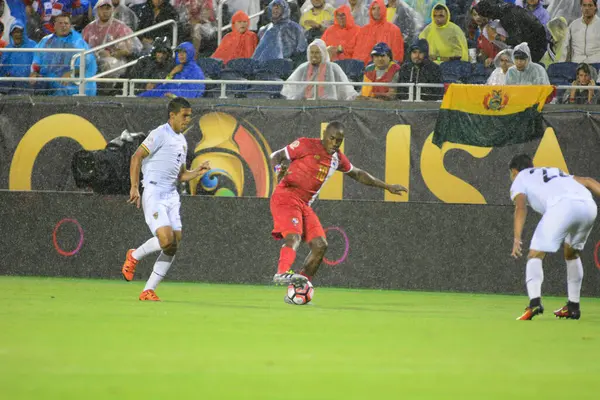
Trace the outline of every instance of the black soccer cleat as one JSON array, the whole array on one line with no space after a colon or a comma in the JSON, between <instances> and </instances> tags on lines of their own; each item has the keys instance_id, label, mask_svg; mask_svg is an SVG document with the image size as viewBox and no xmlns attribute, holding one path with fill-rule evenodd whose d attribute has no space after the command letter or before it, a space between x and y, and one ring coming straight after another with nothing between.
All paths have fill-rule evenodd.
<instances>
[{"instance_id":1,"label":"black soccer cleat","mask_svg":"<svg viewBox=\"0 0 600 400\"><path fill-rule=\"evenodd\" d=\"M558 318L562 319L563 318L570 319L579 320L581 316L581 313L577 303L568 302L565 306L555 311L554 310L554 315Z\"/></svg>"}]
</instances>

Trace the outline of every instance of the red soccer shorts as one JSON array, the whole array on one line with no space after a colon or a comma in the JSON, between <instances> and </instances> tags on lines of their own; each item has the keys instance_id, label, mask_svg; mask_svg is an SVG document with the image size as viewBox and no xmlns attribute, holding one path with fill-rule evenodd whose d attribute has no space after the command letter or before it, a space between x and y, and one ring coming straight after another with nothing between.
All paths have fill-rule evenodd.
<instances>
[{"instance_id":1,"label":"red soccer shorts","mask_svg":"<svg viewBox=\"0 0 600 400\"><path fill-rule=\"evenodd\" d=\"M299 234L305 242L309 242L318 237L325 237L325 233L319 219L310 206L309 206L296 195L285 191L277 190L273 194L270 201L270 208L274 223L274 228L271 235L278 240L282 239L289 234Z\"/></svg>"}]
</instances>

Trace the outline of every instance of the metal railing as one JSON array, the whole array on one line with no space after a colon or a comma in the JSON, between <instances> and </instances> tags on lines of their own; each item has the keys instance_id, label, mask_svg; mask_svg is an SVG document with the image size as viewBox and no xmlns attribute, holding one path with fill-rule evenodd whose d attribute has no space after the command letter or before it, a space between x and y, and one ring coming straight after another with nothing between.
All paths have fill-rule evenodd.
<instances>
[{"instance_id":1,"label":"metal railing","mask_svg":"<svg viewBox=\"0 0 600 400\"><path fill-rule=\"evenodd\" d=\"M113 46L119 43L139 36L146 33L168 25L173 25L173 36L172 47L173 51L177 47L178 33L178 28L177 21L170 19L132 33L95 47L91 49L83 51L83 53L74 55L71 59L71 69L74 70L75 65L77 58L84 60L86 55L96 52L108 47ZM139 59L120 66L96 75L92 78L99 78L136 64ZM80 88L80 95L84 95L82 86ZM85 63L83 60L79 63Z\"/></svg>"}]
</instances>

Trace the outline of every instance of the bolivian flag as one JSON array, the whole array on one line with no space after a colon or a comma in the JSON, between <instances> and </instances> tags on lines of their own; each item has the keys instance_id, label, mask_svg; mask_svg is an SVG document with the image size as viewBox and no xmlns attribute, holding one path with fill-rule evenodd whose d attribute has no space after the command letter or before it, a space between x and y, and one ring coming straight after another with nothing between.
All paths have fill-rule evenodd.
<instances>
[{"instance_id":1,"label":"bolivian flag","mask_svg":"<svg viewBox=\"0 0 600 400\"><path fill-rule=\"evenodd\" d=\"M548 98L553 92L554 88L550 85L514 86L498 86L451 84L444 96L437 120L432 142L440 148L444 142L449 142L484 147L494 147L527 142L542 137L544 132L541 111Z\"/></svg>"}]
</instances>

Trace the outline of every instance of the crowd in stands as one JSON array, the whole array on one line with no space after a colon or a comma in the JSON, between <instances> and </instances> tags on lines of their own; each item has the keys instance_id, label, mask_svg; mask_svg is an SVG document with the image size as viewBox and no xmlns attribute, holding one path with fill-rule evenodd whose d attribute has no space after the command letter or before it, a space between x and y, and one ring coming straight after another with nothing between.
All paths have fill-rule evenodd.
<instances>
[{"instance_id":1,"label":"crowd in stands","mask_svg":"<svg viewBox=\"0 0 600 400\"><path fill-rule=\"evenodd\" d=\"M166 83L137 83L135 94L142 97L174 96L203 97L220 95L218 85L179 82L183 80L223 79L240 81L240 85L227 85L227 96L268 98L390 101L410 99L409 84L439 84L435 87L421 87L420 100L440 100L447 83L503 85L571 85L575 87L600 85L600 19L596 0L229 0L220 5L218 0L0 0L0 77L28 78L22 81L0 81L0 93L21 94L73 95L79 92L79 83L66 78L103 76L117 78L174 80ZM575 88L558 93L559 103L599 104L600 91ZM72 52L1 52L3 48L95 49L82 60ZM167 20L176 20L179 35L175 44L170 24L102 48L98 47ZM119 93L118 84L87 82L85 92L89 95ZM218 9L223 8L223 26L231 22L231 29L218 41ZM282 85L252 85L247 80L288 81ZM49 82L31 79L37 76L66 79ZM360 86L358 82L377 84ZM297 80L312 84L296 84Z\"/></svg>"}]
</instances>

